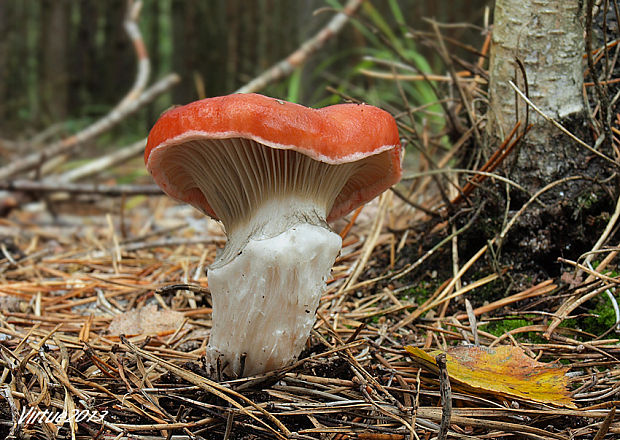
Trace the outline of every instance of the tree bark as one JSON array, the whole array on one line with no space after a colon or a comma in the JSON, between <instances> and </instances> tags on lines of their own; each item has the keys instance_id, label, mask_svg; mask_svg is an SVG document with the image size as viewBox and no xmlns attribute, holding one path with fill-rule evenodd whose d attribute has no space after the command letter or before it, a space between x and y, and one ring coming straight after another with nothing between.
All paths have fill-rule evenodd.
<instances>
[{"instance_id":1,"label":"tree bark","mask_svg":"<svg viewBox=\"0 0 620 440\"><path fill-rule=\"evenodd\" d=\"M89 104L97 101L90 92L100 87L100 75L97 70L96 59L97 50L96 33L99 16L99 11L96 4L96 0L83 0L78 3L71 3L72 13L79 15L79 21L71 27L72 36L70 44L69 69L69 92L68 100L70 109L82 109ZM75 116L75 110L70 113Z\"/></svg>"},{"instance_id":2,"label":"tree bark","mask_svg":"<svg viewBox=\"0 0 620 440\"><path fill-rule=\"evenodd\" d=\"M203 55L207 49L198 47L198 32L197 23L200 17L196 15L197 2L193 0L189 1L183 0L174 0L172 3L172 24L174 51L172 55L172 60L173 70L181 73L183 80L181 85L173 90L173 104L185 104L197 99L194 83L193 75L199 69L198 64L199 64L198 57Z\"/></svg>"},{"instance_id":3,"label":"tree bark","mask_svg":"<svg viewBox=\"0 0 620 440\"><path fill-rule=\"evenodd\" d=\"M6 117L7 88L6 85L8 78L9 47L8 45L10 37L9 29L10 29L8 13L9 9L7 3L3 2L0 2L0 134L2 130L2 121L4 121Z\"/></svg>"},{"instance_id":4,"label":"tree bark","mask_svg":"<svg viewBox=\"0 0 620 440\"><path fill-rule=\"evenodd\" d=\"M543 267L547 273L557 271L557 256L576 257L590 249L598 235L596 228L604 226L607 212L613 210L609 194L614 191L601 182L613 173L610 164L576 143L533 110L511 88L509 81L515 83L543 113L554 119L574 134L592 145L583 94L584 50L584 7L581 0L496 0L489 72L489 108L487 116L485 154L488 158L498 147L518 121L522 131L528 123L532 128L502 166L505 175L525 188L529 194L510 189L510 198L504 197L505 188L497 187L495 211L486 215L500 224L508 206L509 211L514 211L545 186L571 176L582 176L586 178L560 184L538 197L543 205L532 205L511 231L504 245L507 254L513 251L510 264Z\"/></svg>"},{"instance_id":5,"label":"tree bark","mask_svg":"<svg viewBox=\"0 0 620 440\"><path fill-rule=\"evenodd\" d=\"M101 84L98 88L99 94L96 101L99 104L113 105L122 97L131 86L135 75L136 64L132 44L124 29L124 21L127 10L127 2L123 0L109 0L105 2L98 2L98 6L104 9L105 23L103 27L103 47L99 49L100 57L99 64L101 68Z\"/></svg>"},{"instance_id":6,"label":"tree bark","mask_svg":"<svg viewBox=\"0 0 620 440\"><path fill-rule=\"evenodd\" d=\"M488 114L487 132L489 136L488 148L490 152L497 147L518 121L525 125L527 106L509 85L512 80L522 91L526 91L531 101L547 115L561 122L583 117L584 107L582 90L583 86L583 59L584 47L582 10L578 0L496 0L489 75L490 110ZM577 147L571 144L569 148L561 148L555 141L559 134L558 130L530 108L528 121L532 126L518 155L512 177L531 191L535 191L548 183L569 172L571 157L578 154ZM525 78L516 61L520 60L525 71Z\"/></svg>"},{"instance_id":7,"label":"tree bark","mask_svg":"<svg viewBox=\"0 0 620 440\"><path fill-rule=\"evenodd\" d=\"M43 4L43 31L41 35L42 59L42 70L41 95L43 99L43 108L48 118L47 123L63 121L67 118L68 110L68 69L67 48L69 17L69 5L67 0L45 0Z\"/></svg>"}]
</instances>

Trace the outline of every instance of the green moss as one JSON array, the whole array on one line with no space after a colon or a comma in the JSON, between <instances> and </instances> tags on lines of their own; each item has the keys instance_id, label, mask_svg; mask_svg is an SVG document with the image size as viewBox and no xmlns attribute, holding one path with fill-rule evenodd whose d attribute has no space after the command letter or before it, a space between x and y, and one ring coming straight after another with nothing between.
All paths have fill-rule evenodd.
<instances>
[{"instance_id":1,"label":"green moss","mask_svg":"<svg viewBox=\"0 0 620 440\"><path fill-rule=\"evenodd\" d=\"M415 300L416 304L421 304L425 302L432 294L435 290L437 285L428 281L422 281L414 287L412 287L402 292L401 293L398 298L402 301L406 301Z\"/></svg>"},{"instance_id":2,"label":"green moss","mask_svg":"<svg viewBox=\"0 0 620 440\"><path fill-rule=\"evenodd\" d=\"M370 318L370 323L374 324L378 324L380 320L380 318L384 315L382 314L377 314L379 315L375 315Z\"/></svg>"},{"instance_id":3,"label":"green moss","mask_svg":"<svg viewBox=\"0 0 620 440\"><path fill-rule=\"evenodd\" d=\"M606 268L600 272L603 274L612 277L617 277L620 273L617 268ZM591 263L592 267L595 271L598 267L600 263L600 261L596 260Z\"/></svg>"},{"instance_id":4,"label":"green moss","mask_svg":"<svg viewBox=\"0 0 620 440\"><path fill-rule=\"evenodd\" d=\"M589 302L588 304L594 303L590 313L596 316L588 316L584 318L581 324L582 330L597 335L599 335L606 331L616 323L616 316L611 301L607 295L601 295L595 300Z\"/></svg>"},{"instance_id":5,"label":"green moss","mask_svg":"<svg viewBox=\"0 0 620 440\"><path fill-rule=\"evenodd\" d=\"M532 325L531 321L525 319L519 318L507 318L502 320L494 321L488 323L480 326L480 329L487 332L492 334L498 337L513 330L523 327L527 326Z\"/></svg>"},{"instance_id":6,"label":"green moss","mask_svg":"<svg viewBox=\"0 0 620 440\"><path fill-rule=\"evenodd\" d=\"M578 197L578 198L577 202L579 207L582 209L588 210L592 208L599 200L599 198L597 194L593 192L587 192Z\"/></svg>"},{"instance_id":7,"label":"green moss","mask_svg":"<svg viewBox=\"0 0 620 440\"><path fill-rule=\"evenodd\" d=\"M493 321L480 326L480 330L482 330L492 334L497 337L501 336L513 330L532 325L534 324L530 319L534 319L534 315L526 315L519 317L507 317L501 320ZM540 343L546 342L537 332L525 332L523 333L518 333L514 335L515 339L523 342Z\"/></svg>"},{"instance_id":8,"label":"green moss","mask_svg":"<svg viewBox=\"0 0 620 440\"><path fill-rule=\"evenodd\" d=\"M616 322L616 315L611 300L607 294L602 294L597 297L585 303L581 311L593 315L581 318L564 320L559 327L574 328L579 329L590 334L599 335L610 329ZM604 275L615 278L620 275L618 268L610 268L601 271ZM592 269L596 270L601 261L592 261ZM581 340L581 338L576 339Z\"/></svg>"},{"instance_id":9,"label":"green moss","mask_svg":"<svg viewBox=\"0 0 620 440\"><path fill-rule=\"evenodd\" d=\"M495 301L506 296L506 287L504 282L501 277L475 289L470 297L471 302L477 304L482 304L486 301L491 302ZM470 283L490 275L490 272L475 272L470 279Z\"/></svg>"},{"instance_id":10,"label":"green moss","mask_svg":"<svg viewBox=\"0 0 620 440\"><path fill-rule=\"evenodd\" d=\"M576 319L566 319L559 324L559 327L570 328L577 328L578 324Z\"/></svg>"}]
</instances>

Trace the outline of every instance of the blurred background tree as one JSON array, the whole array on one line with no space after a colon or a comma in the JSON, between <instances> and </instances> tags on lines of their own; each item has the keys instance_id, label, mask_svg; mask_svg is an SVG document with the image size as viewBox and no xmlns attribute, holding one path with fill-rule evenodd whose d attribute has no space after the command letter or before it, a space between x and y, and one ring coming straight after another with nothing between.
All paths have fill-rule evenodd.
<instances>
[{"instance_id":1,"label":"blurred background tree","mask_svg":"<svg viewBox=\"0 0 620 440\"><path fill-rule=\"evenodd\" d=\"M0 139L27 138L47 128L61 136L85 125L108 110L129 90L135 71L135 57L123 27L126 0L1 0L0 5ZM140 25L148 48L154 79L174 70L182 77L181 83L119 128L137 137L143 136L162 110L172 105L183 104L199 98L230 93L291 52L329 20L338 4L334 1L316 0L292 1L286 0L146 0L141 14ZM308 105L324 105L331 95L324 88L329 85L351 92L357 86L368 88L379 82L356 74L357 70L369 65L361 58L379 50L378 44L391 44L382 33L387 29L399 30L399 19L413 29L429 29L420 17L432 17L442 22L481 23L485 7L491 0L452 1L382 0L365 2L357 19L370 26L349 26L288 80L271 86L264 93L290 99ZM445 29L445 36L478 45L482 39L481 33L465 26ZM423 46L415 46L419 60L434 60L433 51ZM472 54L461 51L461 55L472 58ZM367 29L378 28L374 34Z\"/></svg>"}]
</instances>

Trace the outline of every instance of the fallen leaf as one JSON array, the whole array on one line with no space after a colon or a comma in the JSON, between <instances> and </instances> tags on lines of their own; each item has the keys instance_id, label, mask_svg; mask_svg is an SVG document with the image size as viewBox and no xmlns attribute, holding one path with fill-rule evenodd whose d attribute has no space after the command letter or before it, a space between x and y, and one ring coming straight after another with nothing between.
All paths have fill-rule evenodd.
<instances>
[{"instance_id":1,"label":"fallen leaf","mask_svg":"<svg viewBox=\"0 0 620 440\"><path fill-rule=\"evenodd\" d=\"M448 373L451 381L474 391L482 391L494 393L509 397L515 397L529 401L563 407L576 408L572 400L568 389L567 368L556 365L537 362L526 355L520 348L512 346L502 346L494 348L484 348L472 346L461 346L448 349L446 353ZM406 351L413 356L415 362L436 373L438 369L434 358L442 351L425 352L415 347L405 346Z\"/></svg>"},{"instance_id":2,"label":"fallen leaf","mask_svg":"<svg viewBox=\"0 0 620 440\"><path fill-rule=\"evenodd\" d=\"M115 336L122 334L127 336L142 335L155 335L169 333L175 331L182 323L184 319L184 314L173 310L157 310L157 306L153 304L141 308L128 311L114 317L110 323L108 329L110 335Z\"/></svg>"},{"instance_id":3,"label":"fallen leaf","mask_svg":"<svg viewBox=\"0 0 620 440\"><path fill-rule=\"evenodd\" d=\"M22 299L16 296L6 295L6 296L0 292L0 311L19 312L23 311L21 306L22 302Z\"/></svg>"}]
</instances>

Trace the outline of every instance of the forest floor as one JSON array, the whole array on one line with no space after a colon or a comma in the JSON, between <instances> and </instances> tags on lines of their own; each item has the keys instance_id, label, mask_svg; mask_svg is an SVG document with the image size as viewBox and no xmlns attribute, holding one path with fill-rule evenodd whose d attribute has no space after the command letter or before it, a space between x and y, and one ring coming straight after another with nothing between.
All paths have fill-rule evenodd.
<instances>
[{"instance_id":1,"label":"forest floor","mask_svg":"<svg viewBox=\"0 0 620 440\"><path fill-rule=\"evenodd\" d=\"M0 438L23 439L319 439L323 440L488 439L516 438L574 440L620 438L620 420L615 411L620 402L620 344L615 286L620 282L616 259L619 249L604 246L615 234L620 207L606 206L592 222L592 241L605 237L586 259L548 261L544 269L501 263L507 239L538 201L534 196L515 210L505 209L504 221L491 226L471 198L488 190L479 189L484 180L505 183L505 177L490 174L517 143L516 129L484 166L475 170L450 170L454 158L467 156L473 130L465 128L447 149L440 138L402 122L415 112L405 101L400 111L401 135L409 144L433 147L416 157L406 148L404 181L364 208L331 226L343 237L343 245L317 312L317 320L303 353L295 364L254 377L208 377L205 351L211 327L211 300L205 271L226 239L219 225L145 185L120 193L117 187L129 177L145 175L141 159L117 168L99 161L100 185L81 184L92 170L78 176L69 172L44 181L13 180L13 176L42 176L42 165L94 139L180 80L170 74L147 88L148 62L139 62L135 86L108 115L76 134L46 146L45 154L24 155L17 144L12 161L0 169L1 196L0 217ZM337 15L316 38L286 59L302 63L347 21ZM462 77L439 76L433 80L466 84L470 97L486 79L481 73L489 36L478 67ZM251 83L255 90L293 71L299 65L277 66ZM115 156L115 165L142 153L145 144L138 142ZM138 30L131 33L139 61L147 61ZM128 15L128 26L134 25L138 12ZM349 0L352 13L362 2ZM389 90L405 93L393 83Z\"/></svg>"},{"instance_id":2,"label":"forest floor","mask_svg":"<svg viewBox=\"0 0 620 440\"><path fill-rule=\"evenodd\" d=\"M466 438L603 439L620 437L620 424L614 414L620 385L619 341L613 309L607 297L620 280L611 260L603 255L596 269L581 268L581 277L570 264L557 278L537 279L507 267L492 268L488 243L481 242L475 251L459 249L459 232L453 225L413 208L390 192L332 226L345 240L319 308L315 328L298 363L260 376L212 381L206 376L205 349L211 325L211 303L205 271L226 239L217 223L166 197L58 197L53 200L55 218L43 202L28 203L0 221L0 385L0 410L0 435L21 438L75 438L351 439ZM78 416L75 424L27 414L31 408L57 416L64 411ZM447 369L442 363L441 353L447 353Z\"/></svg>"}]
</instances>

